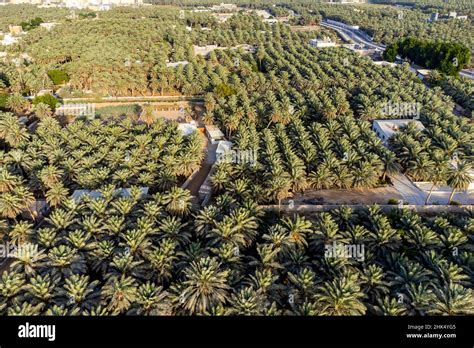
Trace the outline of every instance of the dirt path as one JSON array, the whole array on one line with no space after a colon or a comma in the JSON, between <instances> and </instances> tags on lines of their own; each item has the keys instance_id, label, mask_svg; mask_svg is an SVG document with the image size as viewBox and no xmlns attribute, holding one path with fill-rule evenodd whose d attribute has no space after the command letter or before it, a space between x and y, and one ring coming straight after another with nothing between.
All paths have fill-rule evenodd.
<instances>
[{"instance_id":1,"label":"dirt path","mask_svg":"<svg viewBox=\"0 0 474 348\"><path fill-rule=\"evenodd\" d=\"M399 200L404 198L394 188L389 186L390 187L383 187L371 189L365 189L361 190L353 189L341 189L319 190L312 189L306 190L304 194L296 194L292 199L295 205L304 204L371 204L375 203L380 204L386 204L390 198ZM286 200L281 203L288 204L289 200Z\"/></svg>"},{"instance_id":2,"label":"dirt path","mask_svg":"<svg viewBox=\"0 0 474 348\"><path fill-rule=\"evenodd\" d=\"M198 172L193 178L186 188L190 191L193 196L198 197L199 193L199 189L204 182L216 160L216 153L217 145L209 142L206 137L205 157L202 163L201 167Z\"/></svg>"}]
</instances>

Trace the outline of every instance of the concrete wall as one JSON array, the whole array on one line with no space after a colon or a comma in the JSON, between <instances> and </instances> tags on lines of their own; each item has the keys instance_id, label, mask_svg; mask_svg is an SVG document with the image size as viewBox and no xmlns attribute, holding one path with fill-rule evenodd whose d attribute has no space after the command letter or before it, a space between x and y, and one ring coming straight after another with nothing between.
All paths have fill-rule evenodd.
<instances>
[{"instance_id":1,"label":"concrete wall","mask_svg":"<svg viewBox=\"0 0 474 348\"><path fill-rule=\"evenodd\" d=\"M452 205L403 205L403 209L411 210L420 213L444 213L442 212L461 213L468 211L466 210L472 211L474 206L472 205L462 205L458 206ZM306 213L329 211L340 208L342 205L296 205L292 208L288 205L281 205L281 212L286 214L291 213L305 214ZM273 211L278 212L280 206L276 205L264 205L260 207L265 211ZM382 211L387 212L395 209L399 209L398 205L379 205ZM368 205L345 205L343 206L349 207L355 210L364 210L368 208Z\"/></svg>"}]
</instances>

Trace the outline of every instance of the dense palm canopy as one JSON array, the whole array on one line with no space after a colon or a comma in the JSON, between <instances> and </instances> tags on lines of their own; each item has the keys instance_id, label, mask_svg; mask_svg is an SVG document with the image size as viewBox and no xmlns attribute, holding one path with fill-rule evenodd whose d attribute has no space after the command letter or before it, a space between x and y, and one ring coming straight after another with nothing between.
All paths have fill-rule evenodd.
<instances>
[{"instance_id":1,"label":"dense palm canopy","mask_svg":"<svg viewBox=\"0 0 474 348\"><path fill-rule=\"evenodd\" d=\"M363 189L388 185L388 176L402 171L416 181L433 179L433 184L448 183L457 191L467 188L473 153L473 126L467 118L453 114L454 101L439 88L427 89L405 65L394 68L381 67L344 49L319 50L307 44L310 38L336 35L327 31L300 32L280 23L271 26L253 14L237 14L223 24L210 15L188 12L180 19L176 8L113 9L96 19L78 18L49 33L35 28L8 52L14 54L27 50L34 62L19 67L0 63L0 86L12 94L5 107L14 113L0 112L0 238L18 246L6 271L0 274L0 314L15 315L384 315L446 315L473 314L472 257L474 220L471 212L431 216L400 209L384 213L377 205L355 211L349 207L308 215L279 216L262 210L259 204L278 202L309 189ZM140 119L98 117L65 124L40 103L30 110L22 96L52 86L46 75L50 69L63 69L70 76L70 84L62 89L65 94L88 90L98 95L198 95L204 99L204 122L218 125L240 153L251 153L253 161L216 164L210 178L214 195L209 205L198 207L196 197L180 186L203 163L204 152L201 134L182 135L176 123L157 118L149 104L143 107ZM387 148L371 129L370 120L387 117L382 111L386 102L421 103L422 131L411 124L394 135ZM238 48L217 50L204 57L193 54L192 45L216 44L227 47L250 43L257 50L254 54ZM37 220L23 218L36 201L45 200L51 210ZM300 5L292 5L304 18L322 18L320 13L309 14L315 2L302 0ZM375 35L389 41L393 33L378 31L379 11L371 24ZM38 126L27 128L17 116L27 114ZM335 247L359 252L350 255L327 252ZM188 60L188 64L170 68L165 63ZM413 31L421 14L409 15ZM285 7L269 8L274 15L285 14ZM464 106L461 94L447 93ZM82 195L72 195L75 190L93 191ZM334 7L321 5L327 12L330 17ZM25 16L33 15L25 6Z\"/></svg>"},{"instance_id":2,"label":"dense palm canopy","mask_svg":"<svg viewBox=\"0 0 474 348\"><path fill-rule=\"evenodd\" d=\"M0 277L0 298L9 314L30 304L32 314L51 313L59 309L66 314L89 314L99 312L106 314L215 314L223 311L229 314L303 314L307 315L416 314L470 314L474 312L469 276L472 272L469 255L472 244L468 237L472 229L472 216L466 215L423 218L406 210L385 215L376 207L357 213L348 208L316 215L310 219L299 217L279 219L253 211L251 207L234 202L226 207L218 202L185 218L167 211L160 193L139 199L107 195L111 188L104 188L102 198L85 197L71 210L65 204L55 210L41 227L16 225L8 237L23 236L23 243L31 243L30 253L16 253L12 266ZM354 237L366 248L363 257L334 258L325 254L325 247L336 242L347 246ZM240 217L250 213L259 217L253 219L253 228ZM156 215L145 214L151 204L161 208ZM181 227L174 233L169 219L180 221ZM132 207L127 213L121 213L118 207L126 202ZM391 230L390 242L385 245L380 241ZM229 231L224 234L218 231L222 224L228 224ZM100 203L106 210L96 210ZM95 281L88 275L93 272Z\"/></svg>"}]
</instances>

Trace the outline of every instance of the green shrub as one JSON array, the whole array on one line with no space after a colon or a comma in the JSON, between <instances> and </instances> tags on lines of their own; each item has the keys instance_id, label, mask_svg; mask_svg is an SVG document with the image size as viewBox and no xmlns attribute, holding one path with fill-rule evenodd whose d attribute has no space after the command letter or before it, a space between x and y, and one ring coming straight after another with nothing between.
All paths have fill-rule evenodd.
<instances>
[{"instance_id":1,"label":"green shrub","mask_svg":"<svg viewBox=\"0 0 474 348\"><path fill-rule=\"evenodd\" d=\"M6 93L0 93L0 109L6 109L6 105L9 95Z\"/></svg>"},{"instance_id":2,"label":"green shrub","mask_svg":"<svg viewBox=\"0 0 474 348\"><path fill-rule=\"evenodd\" d=\"M59 100L55 97L50 94L46 94L44 95L35 97L32 102L34 106L35 105L38 105L36 104L42 103L46 104L50 106L52 110L55 110L56 106L59 104Z\"/></svg>"},{"instance_id":3,"label":"green shrub","mask_svg":"<svg viewBox=\"0 0 474 348\"><path fill-rule=\"evenodd\" d=\"M399 200L394 198L390 198L387 203L387 204L392 205L397 205L399 204Z\"/></svg>"},{"instance_id":4,"label":"green shrub","mask_svg":"<svg viewBox=\"0 0 474 348\"><path fill-rule=\"evenodd\" d=\"M53 70L48 71L47 75L48 75L52 82L56 85L60 85L68 82L70 79L67 73L61 70L57 69L53 69Z\"/></svg>"}]
</instances>

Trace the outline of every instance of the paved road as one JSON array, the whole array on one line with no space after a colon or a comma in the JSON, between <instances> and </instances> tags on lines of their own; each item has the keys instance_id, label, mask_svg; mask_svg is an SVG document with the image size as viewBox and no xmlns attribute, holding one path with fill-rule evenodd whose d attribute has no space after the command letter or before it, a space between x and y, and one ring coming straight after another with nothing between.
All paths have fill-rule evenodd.
<instances>
[{"instance_id":1,"label":"paved road","mask_svg":"<svg viewBox=\"0 0 474 348\"><path fill-rule=\"evenodd\" d=\"M351 40L356 43L381 50L385 50L386 46L382 44L378 44L373 42L368 36L368 35L364 33L359 30L350 29L337 24L329 23L323 20L320 24L324 27L330 28L340 33L343 38L350 37Z\"/></svg>"},{"instance_id":2,"label":"paved road","mask_svg":"<svg viewBox=\"0 0 474 348\"><path fill-rule=\"evenodd\" d=\"M192 195L198 197L200 188L202 184L203 184L216 160L216 153L217 145L210 142L206 140L207 142L205 153L205 157L198 172L193 178L186 188L190 191Z\"/></svg>"},{"instance_id":3,"label":"paved road","mask_svg":"<svg viewBox=\"0 0 474 348\"><path fill-rule=\"evenodd\" d=\"M400 174L391 175L389 176L392 183L395 188L402 195L405 204L421 205L425 204L427 194L416 186L403 174L399 173Z\"/></svg>"},{"instance_id":4,"label":"paved road","mask_svg":"<svg viewBox=\"0 0 474 348\"><path fill-rule=\"evenodd\" d=\"M367 34L360 30L350 29L341 25L332 23L327 23L324 19L320 24L321 26L333 29L334 30L339 33L344 40L347 40L348 36L353 42L373 48L379 49L383 51L386 47L385 45L373 42L373 41ZM474 72L467 69L462 69L459 74L464 77L471 79L474 79Z\"/></svg>"}]
</instances>

